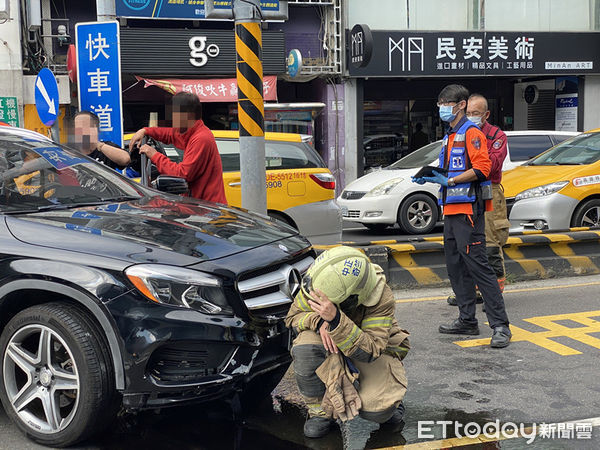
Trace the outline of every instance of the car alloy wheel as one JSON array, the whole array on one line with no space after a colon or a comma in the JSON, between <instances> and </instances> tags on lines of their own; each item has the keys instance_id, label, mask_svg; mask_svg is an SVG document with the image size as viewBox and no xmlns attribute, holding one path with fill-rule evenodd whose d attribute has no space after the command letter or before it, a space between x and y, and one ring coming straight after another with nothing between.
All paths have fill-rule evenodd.
<instances>
[{"instance_id":1,"label":"car alloy wheel","mask_svg":"<svg viewBox=\"0 0 600 450\"><path fill-rule=\"evenodd\" d=\"M414 202L409 206L407 211L408 217L408 221L414 228L419 230L428 228L432 220L433 212L430 206L427 202L418 200Z\"/></svg>"},{"instance_id":2,"label":"car alloy wheel","mask_svg":"<svg viewBox=\"0 0 600 450\"><path fill-rule=\"evenodd\" d=\"M19 329L10 339L3 356L3 379L9 401L22 422L38 433L55 434L65 429L71 422L77 411L79 402L80 380L77 367L71 350L63 339L55 331L44 325L31 324Z\"/></svg>"},{"instance_id":3,"label":"car alloy wheel","mask_svg":"<svg viewBox=\"0 0 600 450\"><path fill-rule=\"evenodd\" d=\"M593 206L586 210L583 214L581 221L581 226L596 227L600 226L600 206Z\"/></svg>"}]
</instances>

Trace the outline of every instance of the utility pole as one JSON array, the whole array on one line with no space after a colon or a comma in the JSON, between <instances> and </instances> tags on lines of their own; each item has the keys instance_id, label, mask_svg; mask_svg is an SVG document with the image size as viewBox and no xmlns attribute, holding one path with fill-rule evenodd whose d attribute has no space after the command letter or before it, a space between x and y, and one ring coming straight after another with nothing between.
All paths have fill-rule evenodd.
<instances>
[{"instance_id":1,"label":"utility pole","mask_svg":"<svg viewBox=\"0 0 600 450\"><path fill-rule=\"evenodd\" d=\"M235 22L236 58L238 91L238 105L241 181L242 208L259 213L266 214L266 177L264 127L264 109L263 86L261 14L260 0L233 0L233 11Z\"/></svg>"},{"instance_id":2,"label":"utility pole","mask_svg":"<svg viewBox=\"0 0 600 450\"><path fill-rule=\"evenodd\" d=\"M96 0L97 21L108 21L116 19L116 8L114 0Z\"/></svg>"}]
</instances>

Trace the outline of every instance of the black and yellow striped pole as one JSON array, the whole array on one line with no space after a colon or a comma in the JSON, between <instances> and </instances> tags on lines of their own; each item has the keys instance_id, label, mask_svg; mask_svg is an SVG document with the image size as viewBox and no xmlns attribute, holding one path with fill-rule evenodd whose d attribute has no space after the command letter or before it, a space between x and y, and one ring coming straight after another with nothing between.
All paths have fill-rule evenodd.
<instances>
[{"instance_id":1,"label":"black and yellow striped pole","mask_svg":"<svg viewBox=\"0 0 600 450\"><path fill-rule=\"evenodd\" d=\"M238 112L240 139L240 158L242 207L255 212L266 214L266 177L265 160L264 115L261 18L260 0L233 0L233 9L235 21L236 57L238 92Z\"/></svg>"}]
</instances>

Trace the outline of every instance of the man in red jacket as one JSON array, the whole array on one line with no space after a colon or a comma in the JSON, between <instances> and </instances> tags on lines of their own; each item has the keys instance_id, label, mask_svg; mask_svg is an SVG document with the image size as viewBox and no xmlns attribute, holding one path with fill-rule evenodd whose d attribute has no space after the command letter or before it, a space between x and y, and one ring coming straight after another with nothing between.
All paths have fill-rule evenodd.
<instances>
[{"instance_id":1,"label":"man in red jacket","mask_svg":"<svg viewBox=\"0 0 600 450\"><path fill-rule=\"evenodd\" d=\"M178 165L149 145L142 145L139 151L147 156L157 168L160 174L185 178L189 185L192 197L218 203L227 204L224 188L222 165L215 139L212 133L203 123L201 103L197 96L189 93L179 93L174 96L172 101L173 113L173 128L149 127L141 129L135 133L130 142L130 149L141 142L143 136L148 136L166 144L172 144L177 147L184 150L183 161Z\"/></svg>"}]
</instances>

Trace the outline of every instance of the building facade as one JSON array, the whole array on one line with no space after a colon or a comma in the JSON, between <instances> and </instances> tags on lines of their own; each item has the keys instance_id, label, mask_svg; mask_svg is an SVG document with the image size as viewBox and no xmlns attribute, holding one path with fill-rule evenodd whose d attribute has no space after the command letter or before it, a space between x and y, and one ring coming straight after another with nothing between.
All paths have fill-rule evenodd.
<instances>
[{"instance_id":1,"label":"building facade","mask_svg":"<svg viewBox=\"0 0 600 450\"><path fill-rule=\"evenodd\" d=\"M458 83L488 98L491 114L490 121L506 130L548 129L579 131L600 126L598 113L600 73L600 2L593 0L452 0L441 2L434 0L379 0L375 5L357 0L348 0L345 23L348 35L345 93L352 114L346 116L346 143L357 143L346 147L346 180L360 176L369 165L380 162L368 157L378 141L380 146L396 146L398 151L387 154L406 154L414 149L413 141L418 127L426 134L429 141L440 139L446 131L439 118L436 104L438 92L447 84Z\"/></svg>"}]
</instances>

